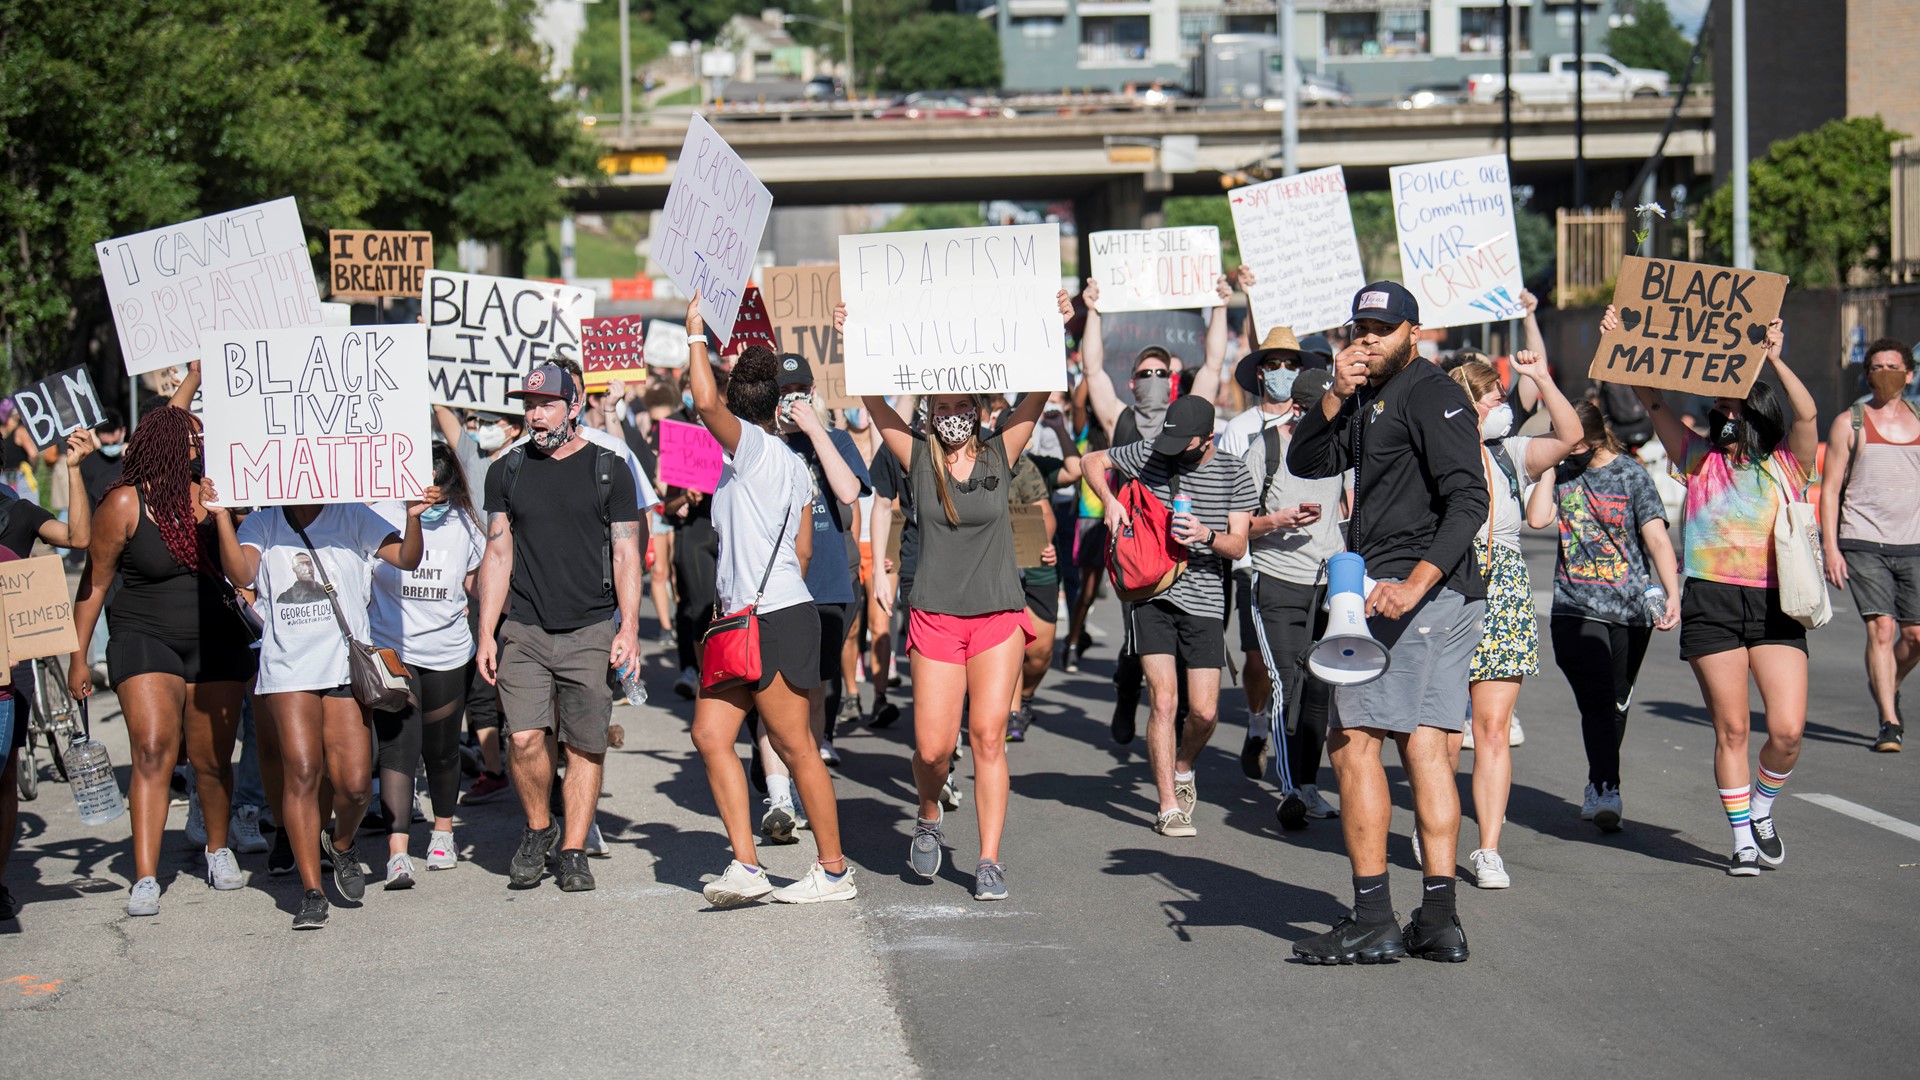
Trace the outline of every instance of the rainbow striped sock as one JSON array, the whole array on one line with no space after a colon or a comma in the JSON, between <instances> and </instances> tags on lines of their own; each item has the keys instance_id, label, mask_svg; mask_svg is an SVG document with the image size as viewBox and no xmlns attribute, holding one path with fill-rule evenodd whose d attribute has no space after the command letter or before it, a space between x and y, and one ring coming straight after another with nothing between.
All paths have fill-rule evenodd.
<instances>
[{"instance_id":1,"label":"rainbow striped sock","mask_svg":"<svg viewBox=\"0 0 1920 1080\"><path fill-rule=\"evenodd\" d=\"M1750 827L1750 793L1747 787L1732 789L1718 789L1724 810L1734 833L1734 848L1737 852L1742 848L1757 848Z\"/></svg>"},{"instance_id":2,"label":"rainbow striped sock","mask_svg":"<svg viewBox=\"0 0 1920 1080\"><path fill-rule=\"evenodd\" d=\"M1760 764L1751 797L1751 813L1754 818L1770 817L1774 801L1793 770L1778 774L1773 773Z\"/></svg>"}]
</instances>

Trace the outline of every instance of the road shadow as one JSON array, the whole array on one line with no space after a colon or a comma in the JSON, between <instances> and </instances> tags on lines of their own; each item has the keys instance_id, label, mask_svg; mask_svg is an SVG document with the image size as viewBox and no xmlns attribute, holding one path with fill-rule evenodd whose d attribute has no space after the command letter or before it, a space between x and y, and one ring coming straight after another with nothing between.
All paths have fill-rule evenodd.
<instances>
[{"instance_id":1,"label":"road shadow","mask_svg":"<svg viewBox=\"0 0 1920 1080\"><path fill-rule=\"evenodd\" d=\"M1704 848L1681 837L1679 830L1644 821L1628 819L1620 832L1605 833L1591 822L1580 820L1578 803L1538 788L1515 784L1511 787L1507 818L1509 825L1518 824L1539 835L1566 841L1639 854L1649 858L1686 865L1725 869L1725 855Z\"/></svg>"},{"instance_id":2,"label":"road shadow","mask_svg":"<svg viewBox=\"0 0 1920 1080\"><path fill-rule=\"evenodd\" d=\"M1648 715L1711 730L1712 726L1705 705L1665 700L1644 702L1643 708ZM1804 728L1803 739L1870 749L1873 741L1869 733L1849 731L1809 719ZM1750 717L1750 730L1752 735L1764 737L1767 730L1765 712L1756 710Z\"/></svg>"},{"instance_id":3,"label":"road shadow","mask_svg":"<svg viewBox=\"0 0 1920 1080\"><path fill-rule=\"evenodd\" d=\"M1203 858L1181 855L1164 848L1112 850L1103 873L1118 876L1153 877L1181 896L1161 902L1170 932L1179 941L1193 941L1193 930L1214 927L1246 927L1293 943L1318 933L1347 913L1348 908L1328 892L1268 878L1240 866Z\"/></svg>"}]
</instances>

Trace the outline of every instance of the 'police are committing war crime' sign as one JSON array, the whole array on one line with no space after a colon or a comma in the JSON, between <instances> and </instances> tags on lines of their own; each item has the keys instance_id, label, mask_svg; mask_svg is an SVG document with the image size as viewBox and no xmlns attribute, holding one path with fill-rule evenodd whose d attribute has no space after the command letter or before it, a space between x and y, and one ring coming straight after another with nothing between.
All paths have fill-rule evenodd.
<instances>
[{"instance_id":1,"label":"'police are committing war crime' sign","mask_svg":"<svg viewBox=\"0 0 1920 1080\"><path fill-rule=\"evenodd\" d=\"M1768 325L1778 316L1788 280L1784 275L1707 265L1626 256L1620 268L1613 301L1619 316L1619 327L1603 335L1588 374L1594 380L1675 390L1713 397L1746 398L1764 363Z\"/></svg>"}]
</instances>

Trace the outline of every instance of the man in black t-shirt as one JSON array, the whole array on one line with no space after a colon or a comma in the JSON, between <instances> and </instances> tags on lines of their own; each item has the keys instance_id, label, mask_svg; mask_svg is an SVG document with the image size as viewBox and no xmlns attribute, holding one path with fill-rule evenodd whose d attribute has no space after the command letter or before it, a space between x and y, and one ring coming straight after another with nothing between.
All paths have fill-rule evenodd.
<instances>
[{"instance_id":1,"label":"man in black t-shirt","mask_svg":"<svg viewBox=\"0 0 1920 1080\"><path fill-rule=\"evenodd\" d=\"M567 892L594 888L584 849L599 794L613 700L606 668L633 669L640 663L636 632L641 590L640 514L633 476L621 455L588 443L579 433L580 393L569 373L549 363L533 370L513 395L524 401L530 441L491 464L484 493L489 537L478 577L481 603L477 668L497 685L510 743L509 766L527 817L527 827L510 867L510 882L526 887L538 881L556 840L560 841L559 886ZM566 747L565 838L548 810L554 768L545 740L551 730ZM495 644L503 610L508 619Z\"/></svg>"}]
</instances>

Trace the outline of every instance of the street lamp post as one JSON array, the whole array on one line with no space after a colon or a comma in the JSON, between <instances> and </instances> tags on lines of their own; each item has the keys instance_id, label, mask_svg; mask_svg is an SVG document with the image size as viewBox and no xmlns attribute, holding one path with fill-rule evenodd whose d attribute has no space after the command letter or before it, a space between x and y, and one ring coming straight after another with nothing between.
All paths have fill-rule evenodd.
<instances>
[{"instance_id":1,"label":"street lamp post","mask_svg":"<svg viewBox=\"0 0 1920 1080\"><path fill-rule=\"evenodd\" d=\"M1296 0L1279 0L1277 13L1279 37L1283 54L1282 174L1289 176L1297 174L1299 88L1298 83L1300 78L1295 50L1295 16Z\"/></svg>"},{"instance_id":2,"label":"street lamp post","mask_svg":"<svg viewBox=\"0 0 1920 1080\"><path fill-rule=\"evenodd\" d=\"M631 136L632 95L631 48L629 25L628 0L617 0L619 7L618 30L620 39L621 95L621 136L624 147Z\"/></svg>"}]
</instances>

